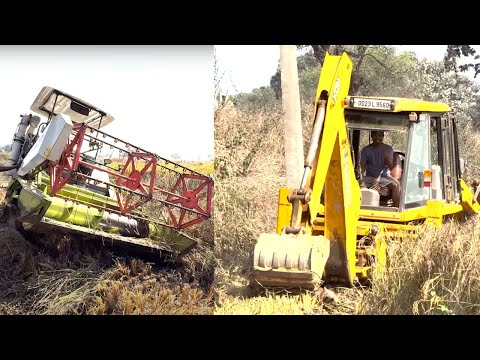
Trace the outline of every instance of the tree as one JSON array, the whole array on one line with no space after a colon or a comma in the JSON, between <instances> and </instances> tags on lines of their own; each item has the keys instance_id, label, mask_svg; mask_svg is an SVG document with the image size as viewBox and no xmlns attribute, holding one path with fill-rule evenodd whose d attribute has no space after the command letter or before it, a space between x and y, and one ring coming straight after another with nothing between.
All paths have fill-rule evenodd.
<instances>
[{"instance_id":1,"label":"tree","mask_svg":"<svg viewBox=\"0 0 480 360\"><path fill-rule=\"evenodd\" d=\"M341 55L344 51L348 54L352 61L353 65L353 69L349 94L356 95L365 79L360 70L367 55L372 56L376 61L380 61L366 51L373 45L359 45L355 46L339 45L311 45L315 58L322 64L327 52L332 55Z\"/></svg>"},{"instance_id":2,"label":"tree","mask_svg":"<svg viewBox=\"0 0 480 360\"><path fill-rule=\"evenodd\" d=\"M174 154L171 154L170 158L172 161L179 162L177 161L181 160L181 155L177 153L173 153Z\"/></svg>"},{"instance_id":3,"label":"tree","mask_svg":"<svg viewBox=\"0 0 480 360\"><path fill-rule=\"evenodd\" d=\"M446 50L446 54L444 58L444 62L446 69L456 72L460 71L464 72L469 70L473 68L475 78L480 72L480 62L471 63L471 62L464 64L459 65L458 62L461 58L468 58L472 56L474 60L480 60L480 55L476 54L476 50L470 45L448 45Z\"/></svg>"},{"instance_id":4,"label":"tree","mask_svg":"<svg viewBox=\"0 0 480 360\"><path fill-rule=\"evenodd\" d=\"M303 99L311 99L311 95L309 92L311 83L313 78L315 84L318 80L319 63L311 51L297 56L297 69L299 76L299 88L301 101ZM281 78L280 65L279 65L275 74L271 78L270 82L270 86L274 91L277 99L281 99L282 95L281 82ZM312 69L316 73L312 75Z\"/></svg>"},{"instance_id":5,"label":"tree","mask_svg":"<svg viewBox=\"0 0 480 360\"><path fill-rule=\"evenodd\" d=\"M276 98L273 89L269 87L263 87L254 89L249 93L241 93L232 97L232 102L239 108L243 110L249 111L270 110L275 109L280 106L279 102Z\"/></svg>"},{"instance_id":6,"label":"tree","mask_svg":"<svg viewBox=\"0 0 480 360\"><path fill-rule=\"evenodd\" d=\"M343 52L347 53L352 60L354 67L349 94L402 96L409 80L416 58L412 52L404 52L398 55L395 48L391 46L371 45L302 45L298 47L305 52L298 56L298 67L300 96L303 103L311 103L315 95L320 71L327 51L332 55L339 55ZM281 80L280 71L278 70L271 78L270 85L274 91L277 98L281 98Z\"/></svg>"},{"instance_id":7,"label":"tree","mask_svg":"<svg viewBox=\"0 0 480 360\"><path fill-rule=\"evenodd\" d=\"M220 72L215 46L214 48L214 59L213 57L214 63L214 84L213 82L214 90L214 106L216 110L220 104L221 106L222 102L222 98L220 85L224 74Z\"/></svg>"}]
</instances>

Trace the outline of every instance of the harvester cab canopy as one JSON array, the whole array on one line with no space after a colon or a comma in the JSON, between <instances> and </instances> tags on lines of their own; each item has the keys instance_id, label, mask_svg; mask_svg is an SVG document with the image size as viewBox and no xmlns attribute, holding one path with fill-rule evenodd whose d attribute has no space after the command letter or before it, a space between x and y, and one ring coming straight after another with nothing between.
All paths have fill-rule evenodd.
<instances>
[{"instance_id":1,"label":"harvester cab canopy","mask_svg":"<svg viewBox=\"0 0 480 360\"><path fill-rule=\"evenodd\" d=\"M115 119L111 115L80 99L52 87L44 86L29 109L50 119L54 116L61 113L69 116L73 123L82 123L93 128L99 129L111 123Z\"/></svg>"}]
</instances>

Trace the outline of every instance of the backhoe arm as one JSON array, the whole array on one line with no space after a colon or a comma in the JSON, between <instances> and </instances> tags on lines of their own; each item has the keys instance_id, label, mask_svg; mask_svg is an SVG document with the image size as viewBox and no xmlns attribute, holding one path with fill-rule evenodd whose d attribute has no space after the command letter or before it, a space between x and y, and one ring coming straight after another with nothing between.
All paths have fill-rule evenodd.
<instances>
[{"instance_id":1,"label":"backhoe arm","mask_svg":"<svg viewBox=\"0 0 480 360\"><path fill-rule=\"evenodd\" d=\"M348 94L352 69L352 63L346 54L339 56L331 56L327 54L322 70L317 91L317 101L321 101L322 95L328 92L328 97L323 132L320 142L317 159L312 169L312 175L307 185L312 189L311 199L308 204L309 218L312 226L316 220L319 208L322 191L324 191L324 236L331 242L330 255L325 270L326 281L352 284L355 274L356 229L360 207L360 187L355 177L346 128L344 113L344 101Z\"/></svg>"},{"instance_id":2,"label":"backhoe arm","mask_svg":"<svg viewBox=\"0 0 480 360\"><path fill-rule=\"evenodd\" d=\"M348 94L352 69L352 62L346 54L339 56L331 56L327 54L323 65L316 96L313 132L304 165L302 181L298 189L280 189L277 235L262 234L256 246L254 255L255 275L263 285L298 284L305 286L307 282L315 280L305 275L309 272L322 275L327 281L344 284L348 286L352 285L355 275L356 230L360 205L360 187L355 177L344 117L344 101ZM314 230L320 228L316 222L319 212L324 216L324 226L323 231ZM322 191L324 195L324 205L321 204ZM306 259L316 259L310 262Z\"/></svg>"}]
</instances>

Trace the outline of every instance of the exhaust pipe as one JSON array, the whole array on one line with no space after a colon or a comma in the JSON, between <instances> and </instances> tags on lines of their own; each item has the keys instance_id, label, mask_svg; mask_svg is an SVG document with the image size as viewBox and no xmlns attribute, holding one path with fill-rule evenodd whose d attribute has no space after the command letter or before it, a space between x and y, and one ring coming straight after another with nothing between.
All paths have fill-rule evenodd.
<instances>
[{"instance_id":1,"label":"exhaust pipe","mask_svg":"<svg viewBox=\"0 0 480 360\"><path fill-rule=\"evenodd\" d=\"M9 170L13 170L18 169L20 163L21 163L20 159L23 147L27 136L33 134L33 132L40 122L40 118L38 116L34 116L30 115L20 115L21 120L14 135L10 157L5 166L0 165L0 172L9 171L9 176L13 177L16 175L16 171L11 171ZM10 167L10 169L6 169L6 167Z\"/></svg>"}]
</instances>

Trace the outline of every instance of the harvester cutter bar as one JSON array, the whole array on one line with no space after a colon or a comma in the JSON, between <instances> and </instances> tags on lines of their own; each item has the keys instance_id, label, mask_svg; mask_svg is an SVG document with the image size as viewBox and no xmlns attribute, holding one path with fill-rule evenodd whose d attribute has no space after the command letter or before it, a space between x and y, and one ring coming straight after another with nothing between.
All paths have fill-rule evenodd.
<instances>
[{"instance_id":1,"label":"harvester cutter bar","mask_svg":"<svg viewBox=\"0 0 480 360\"><path fill-rule=\"evenodd\" d=\"M40 233L49 234L54 233L57 235L75 235L80 236L86 240L100 240L103 245L120 246L125 248L134 249L143 253L150 253L159 259L161 258L165 259L174 258L176 254L174 250L164 244L155 242L147 238L133 238L111 233L96 229L88 228L74 224L66 223L52 219L44 218L39 223L24 229L24 231L29 231L34 230L36 234Z\"/></svg>"}]
</instances>

